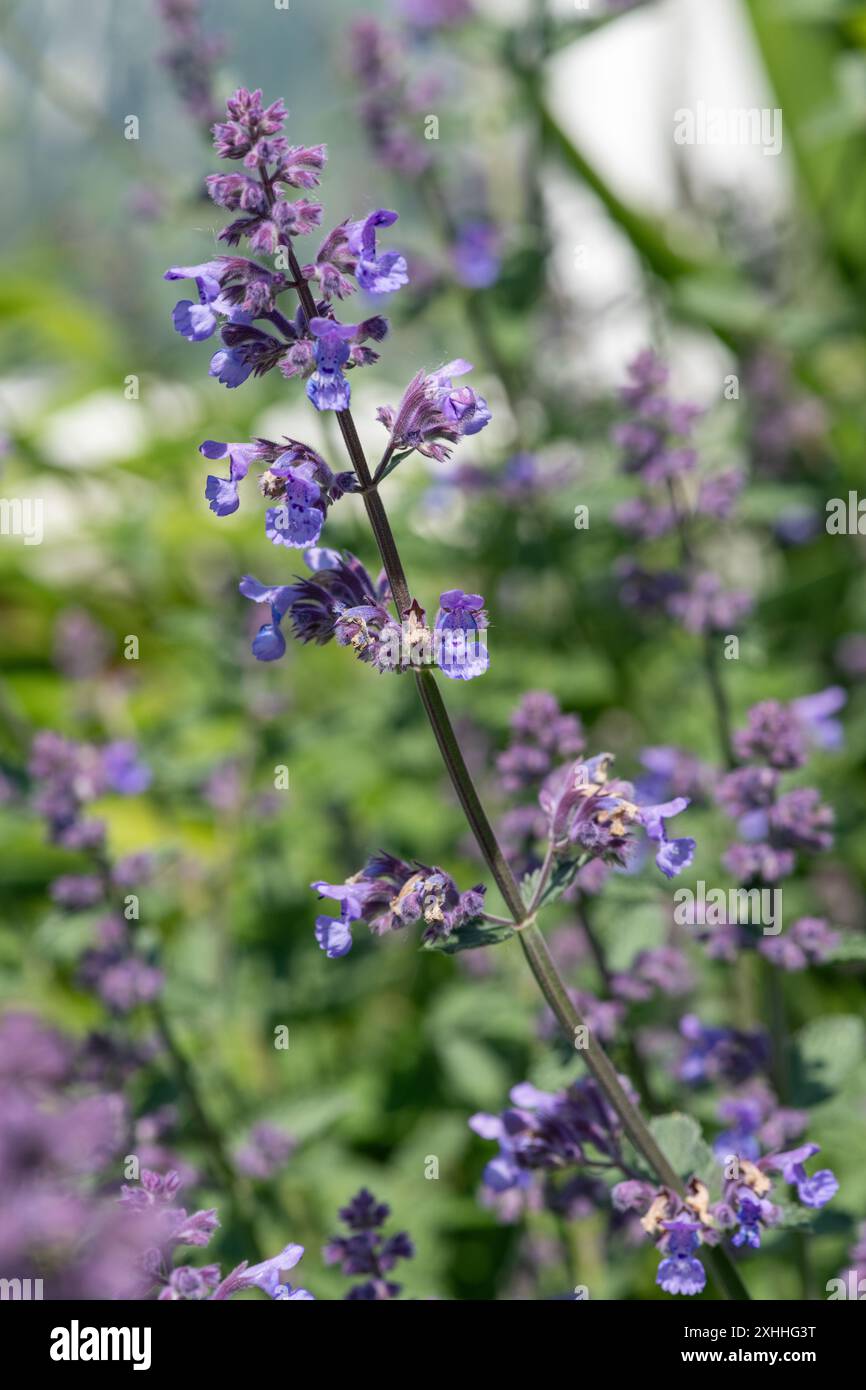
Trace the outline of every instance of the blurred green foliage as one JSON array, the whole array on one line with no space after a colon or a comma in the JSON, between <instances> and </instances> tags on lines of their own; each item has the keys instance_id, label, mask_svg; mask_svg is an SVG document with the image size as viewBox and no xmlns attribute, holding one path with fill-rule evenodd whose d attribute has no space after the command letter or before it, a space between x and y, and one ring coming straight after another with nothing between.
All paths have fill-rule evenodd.
<instances>
[{"instance_id":1,"label":"blurred green foliage","mask_svg":"<svg viewBox=\"0 0 866 1390\"><path fill-rule=\"evenodd\" d=\"M166 264L206 259L215 217L193 190L211 162L155 60L160 32L147 7L109 6L103 31L92 14L77 38L50 4L8 9L0 33L7 54L2 118L10 172L3 214L12 247L0 276L6 433L3 495L44 497L47 539L39 548L1 537L2 768L21 790L30 734L46 726L83 738L135 737L155 775L146 797L104 804L114 851L158 851L159 879L143 897L141 931L157 945L169 977L165 1005L215 1123L231 1144L262 1118L287 1127L300 1143L284 1173L254 1192L260 1243L270 1250L291 1239L307 1245L302 1282L320 1297L341 1297L346 1284L318 1255L340 1205L366 1182L413 1234L419 1257L403 1268L406 1297L550 1297L587 1282L593 1298L654 1298L654 1252L607 1244L601 1215L567 1225L541 1213L505 1228L476 1199L487 1150L465 1124L474 1109L499 1109L518 1080L561 1086L581 1071L540 1037L538 1001L514 943L485 954L484 971L419 949L411 937L358 941L348 960L328 961L313 943L314 878L342 881L374 847L444 865L465 886L482 876L408 678L378 678L338 647L291 647L283 663L259 667L248 653L254 615L236 592L240 575L287 580L295 557L268 548L252 488L235 517L219 521L205 508L199 440L281 432L307 439L340 468L334 433L277 374L227 393L205 376L210 345L187 346L169 330L173 291L158 278ZM493 767L511 712L526 689L547 688L586 722L591 748L614 748L622 775L634 775L642 746L673 742L711 760L717 753L697 643L668 625L645 625L618 605L612 571L623 541L607 518L628 493L607 434L617 406L592 373L592 343L559 338L547 379L544 340L568 305L528 251L510 134L536 140L541 176L591 187L641 271L642 294L660 321L713 342L732 372L759 346L783 353L796 388L820 397L829 422L823 447L775 479L757 472L736 531L706 535L707 551L759 597L737 661L723 672L737 719L759 698L793 698L839 680L838 641L866 623L862 539L819 536L805 546L778 547L771 527L792 501L822 507L863 480L866 232L866 104L851 112L844 72L866 73L866 8L755 0L745 6L790 136L797 204L773 241L771 278L762 280L713 208L691 208L695 236L647 219L612 193L548 111L535 53L495 23L466 35L469 66L487 54L481 90L451 108L440 164L451 173L472 141L498 161L493 195L514 249L499 285L483 295L491 329L526 394L514 420L488 361L476 360L504 424L462 451L494 476L521 441L568 460L567 483L517 503L498 490L442 496L420 458L401 466L386 493L414 592L429 611L445 587L483 592L492 614L490 674L445 692L486 798L498 809ZM812 1290L837 1272L866 1204L866 1051L862 1018L866 702L861 684L850 686L845 756L821 756L809 772L839 816L832 866L853 904L847 960L784 979L797 1095L843 1191L817 1222L810 1250ZM324 200L333 221L368 204L401 207L410 252L441 262L442 249L416 190L404 189L365 156L338 44L350 3L292 16L292 38L272 42L269 17L214 6L212 20L229 38L224 77L288 95L294 139L332 143ZM45 845L40 825L16 797L0 809L0 990L5 1003L35 1008L75 1033L94 1025L99 1011L74 983L74 961L90 926L47 911L47 884L75 859ZM381 367L356 386L357 415L370 440L374 404L395 399L416 367L478 352L461 291L445 288L417 315L398 303ZM648 871L605 892L595 918L613 969L666 938L670 897ZM634 1008L628 1028L673 1028L688 1005L709 1021L756 1025L763 1014L756 983L689 947L700 982L694 999ZM782 1230L743 1269L755 1298L801 1297L792 1234ZM748 464L748 415L718 391L699 433L707 461ZM84 610L106 637L105 668L76 680L57 666L57 639L70 610ZM348 498L328 517L326 541L376 565L362 509ZM688 880L714 875L730 829L714 809L689 813L701 852ZM651 1078L663 1105L715 1124L714 1095L685 1096L662 1057ZM237 803L220 812L202 794L221 764L237 768ZM176 1093L168 1070L142 1079L135 1103L145 1111ZM113 55L109 87L88 89L72 58L87 49L96 67ZM798 911L814 910L817 882L799 877L789 889ZM142 112L142 140L125 143L119 130L128 109ZM246 1253L230 1220L219 1253L225 1263ZM157 217L136 211L142 189L155 194ZM290 768L290 793L274 793L274 769ZM576 504L590 506L591 529L574 530ZM288 1052L272 1046L278 1025L290 1029ZM127 636L139 638L139 659L123 659ZM570 919L562 903L549 913L551 928ZM184 1152L202 1156L193 1126ZM536 272L534 293L514 298ZM34 119L17 131L22 105Z\"/></svg>"}]
</instances>

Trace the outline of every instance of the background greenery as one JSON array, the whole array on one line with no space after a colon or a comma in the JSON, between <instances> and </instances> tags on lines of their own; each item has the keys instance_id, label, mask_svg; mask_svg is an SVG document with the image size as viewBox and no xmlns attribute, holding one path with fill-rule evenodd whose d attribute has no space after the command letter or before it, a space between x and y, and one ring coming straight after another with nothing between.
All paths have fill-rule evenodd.
<instances>
[{"instance_id":1,"label":"background greenery","mask_svg":"<svg viewBox=\"0 0 866 1390\"><path fill-rule=\"evenodd\" d=\"M40 548L0 537L3 768L21 788L30 733L46 726L83 738L135 737L155 775L146 797L105 804L114 851L158 850L158 881L142 895L142 932L158 943L168 976L165 1006L215 1123L231 1143L262 1118L284 1125L300 1142L284 1173L253 1193L261 1245L304 1244L303 1283L321 1297L341 1297L346 1283L319 1258L339 1205L366 1182L413 1234L419 1255L402 1269L407 1297L545 1297L585 1282L597 1298L654 1298L654 1250L607 1245L602 1215L561 1227L544 1214L505 1228L477 1202L486 1150L465 1124L475 1108L499 1109L522 1078L559 1086L581 1071L540 1039L538 1001L515 944L486 953L483 969L420 952L411 936L358 942L349 959L329 962L314 944L312 879L343 880L375 846L445 866L466 886L481 876L409 680L378 678L339 649L291 646L284 662L265 668L248 653L254 615L235 589L244 572L271 581L293 574L292 557L268 548L252 490L236 516L219 522L205 507L199 440L285 433L306 439L341 468L332 432L277 373L228 393L205 376L209 347L184 344L171 330L166 265L207 259L218 219L196 191L214 161L157 59L164 38L150 5L4 5L0 113L4 134L2 316L3 495L44 497L47 535ZM681 205L662 220L632 205L567 134L546 88L547 65L587 39L573 13L496 14L428 46L421 63L448 81L437 167L447 189L477 165L487 171L490 202L506 233L503 277L479 298L448 284L426 302L396 303L381 366L355 385L356 414L366 442L381 438L374 405L397 399L410 373L462 354L474 359L498 420L460 455L495 476L519 445L567 467L565 483L525 499L434 488L434 469L415 459L390 480L387 499L413 589L429 609L448 586L484 593L492 614L490 674L444 693L494 808L493 758L523 692L546 687L586 722L592 748L615 748L622 775L635 774L642 746L674 742L712 760L717 754L697 643L668 625L641 625L618 605L611 570L624 545L609 512L628 492L607 437L631 328L616 372L599 367L580 286L557 273L581 232L560 224L573 196L601 211L602 236L624 260L622 292L648 333L682 367L703 354L701 445L706 462L754 469L736 528L707 527L706 555L758 595L738 660L723 672L738 721L758 698L792 698L841 680L849 686L845 754L819 757L809 772L838 812L837 845L819 879L796 881L790 897L848 929L854 958L784 980L790 1023L814 1137L844 1185L811 1242L813 1290L838 1271L866 1205L862 936L864 928L866 698L838 664L839 639L864 629L863 540L823 534L824 501L861 486L866 375L866 5L827 0L750 0L745 33L784 112L790 202L768 219L729 188L683 187ZM400 209L399 244L419 263L448 263L422 193L379 168L366 151L345 62L346 24L360 6L335 0L291 8L205 4L206 22L226 38L217 95L242 83L288 99L292 140L331 146L323 199L331 223L376 205ZM74 1033L95 1025L99 1010L73 983L80 938L46 907L46 885L70 859L45 846L41 825L15 801L0 809L0 991L6 1004L33 1007ZM794 392L820 398L827 423L818 446L786 458L783 477L769 475L753 452L749 400L724 401L721 382L761 347L781 354ZM614 969L668 933L671 896L648 871L607 891L596 918ZM690 1007L710 1022L757 1024L762 1003L746 981L689 947L700 982L694 998L632 1012L632 1026L671 1029ZM84 610L106 635L104 669L74 681L56 663L57 636L70 610ZM790 1233L778 1233L743 1269L755 1297L801 1297ZM326 540L377 566L362 511L348 498L329 517ZM693 876L711 878L730 829L716 811L691 813L700 848ZM779 546L772 527L795 501L819 516L817 537L801 547ZM662 1100L713 1124L714 1096L682 1096L662 1055L652 1081ZM220 813L202 791L222 763L238 766L238 803ZM170 1071L143 1074L134 1100L143 1112L175 1094ZM223 1210L222 1261L247 1253L230 1212ZM203 1145L190 1120L180 1149L195 1160ZM290 768L290 793L273 792L276 765ZM127 114L140 115L140 140L122 138ZM590 530L574 530L576 504L590 506ZM288 1053L272 1047L279 1024L291 1030ZM140 639L139 661L122 656L128 634ZM128 375L140 378L140 399L124 399ZM439 1158L439 1181L424 1178L429 1155ZM393 22L393 5L363 5ZM225 1197L205 1185L203 1205Z\"/></svg>"}]
</instances>

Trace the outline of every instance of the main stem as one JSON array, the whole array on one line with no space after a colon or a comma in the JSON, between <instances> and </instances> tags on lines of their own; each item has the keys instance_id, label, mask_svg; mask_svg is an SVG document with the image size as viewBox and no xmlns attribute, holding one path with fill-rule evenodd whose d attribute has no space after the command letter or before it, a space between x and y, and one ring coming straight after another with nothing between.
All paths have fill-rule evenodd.
<instances>
[{"instance_id":1,"label":"main stem","mask_svg":"<svg viewBox=\"0 0 866 1390\"><path fill-rule=\"evenodd\" d=\"M428 668L415 673L419 694L457 797L492 876L512 916L524 955L544 998L571 1044L585 1037L589 1040L582 1050L588 1068L602 1093L619 1117L625 1132L661 1184L681 1194L685 1185L660 1148L636 1106L632 1103L604 1049L593 1037L570 998L538 926L528 917L521 891L483 807L465 761L435 678ZM372 477L350 410L336 412L339 428L360 484L365 505L400 619L406 614L412 598L387 513ZM706 1248L707 1262L724 1297L743 1300L749 1297L732 1263L721 1249ZM316 315L316 305L307 282L303 278L292 247L287 246L289 265L303 311L309 319Z\"/></svg>"}]
</instances>

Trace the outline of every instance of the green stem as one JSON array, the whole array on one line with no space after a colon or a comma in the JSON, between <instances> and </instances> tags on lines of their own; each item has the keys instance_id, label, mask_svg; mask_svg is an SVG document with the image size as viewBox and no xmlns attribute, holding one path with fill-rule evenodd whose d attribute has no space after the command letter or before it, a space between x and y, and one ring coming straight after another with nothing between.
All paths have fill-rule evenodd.
<instances>
[{"instance_id":1,"label":"green stem","mask_svg":"<svg viewBox=\"0 0 866 1390\"><path fill-rule=\"evenodd\" d=\"M540 930L528 914L521 892L483 807L458 742L435 677L428 668L416 672L417 688L451 782L480 850L513 919L526 960L547 1003L571 1043L585 1032L589 1042L583 1053L588 1069L608 1102L619 1116L623 1129L660 1183L682 1194L684 1186L624 1088L603 1048L594 1038L569 997ZM410 591L384 504L375 485L350 411L337 412L339 428L362 489L366 509L400 616L409 609ZM707 1249L708 1262L725 1297L744 1299L749 1297L723 1251ZM309 318L315 316L315 303L290 244L287 248L289 264L303 311Z\"/></svg>"}]
</instances>

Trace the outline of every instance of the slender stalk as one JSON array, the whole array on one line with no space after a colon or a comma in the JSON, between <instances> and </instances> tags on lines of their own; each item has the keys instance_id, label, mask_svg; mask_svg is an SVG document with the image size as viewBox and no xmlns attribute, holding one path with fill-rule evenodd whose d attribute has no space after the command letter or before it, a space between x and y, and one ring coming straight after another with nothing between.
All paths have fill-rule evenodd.
<instances>
[{"instance_id":1,"label":"slender stalk","mask_svg":"<svg viewBox=\"0 0 866 1390\"><path fill-rule=\"evenodd\" d=\"M643 1118L630 1099L606 1053L592 1035L568 995L543 936L524 903L521 891L482 805L461 750L435 678L428 668L416 672L416 686L454 789L486 864L511 914L525 958L542 993L564 1033L572 1043L585 1034L590 1042L582 1050L588 1069L608 1102L619 1116L625 1133L661 1183L682 1194L683 1182L661 1150ZM400 618L408 609L411 601L409 587L385 507L373 480L350 410L337 412L337 422L361 488L367 512ZM724 1252L707 1248L708 1262L725 1297L743 1299L749 1297ZM317 313L309 285L303 279L292 246L288 245L288 261L302 309L309 319Z\"/></svg>"},{"instance_id":2,"label":"slender stalk","mask_svg":"<svg viewBox=\"0 0 866 1390\"><path fill-rule=\"evenodd\" d=\"M730 707L726 691L719 671L717 650L711 633L705 633L703 639L703 664L709 687L715 716L720 749L724 763L729 769L735 766L732 742ZM687 517L674 479L669 478L668 486L684 567L693 568L694 558Z\"/></svg>"},{"instance_id":3,"label":"slender stalk","mask_svg":"<svg viewBox=\"0 0 866 1390\"><path fill-rule=\"evenodd\" d=\"M607 995L613 997L612 976L602 943L591 920L587 904L577 910L577 920L586 938L593 959ZM626 1042L628 1064L638 1090L645 1105L650 1113L657 1112L659 1108L653 1096L644 1064L634 1034L629 1031Z\"/></svg>"}]
</instances>

